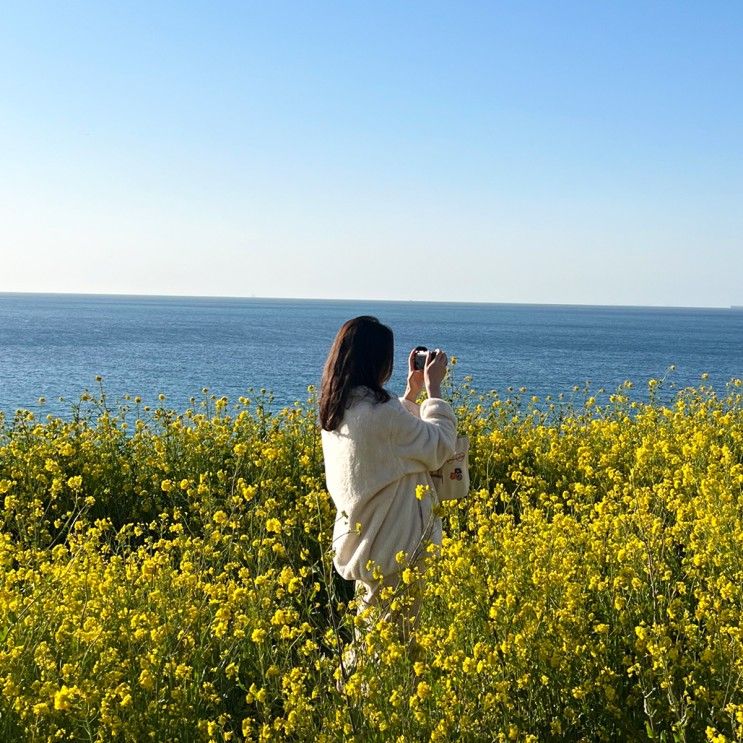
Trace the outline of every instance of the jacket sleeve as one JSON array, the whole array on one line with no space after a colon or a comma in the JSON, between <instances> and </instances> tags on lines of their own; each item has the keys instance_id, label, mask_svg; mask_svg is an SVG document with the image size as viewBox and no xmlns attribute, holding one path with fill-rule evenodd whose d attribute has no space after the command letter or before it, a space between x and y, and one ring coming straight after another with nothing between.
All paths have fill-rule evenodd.
<instances>
[{"instance_id":1,"label":"jacket sleeve","mask_svg":"<svg viewBox=\"0 0 743 743\"><path fill-rule=\"evenodd\" d=\"M394 412L391 422L390 438L398 456L425 470L436 470L454 454L456 442L456 418L449 403L441 399L426 399L419 408L420 417L416 417L400 403L393 408Z\"/></svg>"},{"instance_id":2,"label":"jacket sleeve","mask_svg":"<svg viewBox=\"0 0 743 743\"><path fill-rule=\"evenodd\" d=\"M411 414L420 419L420 405L407 399L403 397L398 398L405 409Z\"/></svg>"}]
</instances>

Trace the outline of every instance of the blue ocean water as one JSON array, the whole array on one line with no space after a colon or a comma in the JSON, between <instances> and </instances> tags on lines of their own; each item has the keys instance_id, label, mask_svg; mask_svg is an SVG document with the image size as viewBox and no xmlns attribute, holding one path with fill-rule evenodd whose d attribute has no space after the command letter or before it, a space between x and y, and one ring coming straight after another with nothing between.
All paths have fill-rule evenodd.
<instances>
[{"instance_id":1,"label":"blue ocean water","mask_svg":"<svg viewBox=\"0 0 743 743\"><path fill-rule=\"evenodd\" d=\"M235 399L250 388L271 390L279 407L307 397L307 385L317 384L332 339L343 321L358 314L373 314L395 331L395 372L388 388L401 393L404 387L407 352L417 344L440 348L457 357L456 378L471 375L473 386L482 391L524 386L535 395L559 394L589 381L592 389L614 389L628 378L641 389L649 378L663 377L670 365L677 367L666 383L680 387L698 384L702 373L708 372L710 383L721 389L730 378L743 376L743 310L398 302L76 295L0 294L0 409L11 414L18 408L64 415L85 388L96 390L96 375L102 375L109 400L130 393L152 403L163 392L170 406L184 410L191 396L202 397L201 388Z\"/></svg>"}]
</instances>

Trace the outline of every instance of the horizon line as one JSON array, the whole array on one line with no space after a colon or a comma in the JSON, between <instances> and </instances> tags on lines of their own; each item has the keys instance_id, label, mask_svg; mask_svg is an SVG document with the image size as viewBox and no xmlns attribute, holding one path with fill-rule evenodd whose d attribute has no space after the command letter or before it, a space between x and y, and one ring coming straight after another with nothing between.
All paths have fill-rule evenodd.
<instances>
[{"instance_id":1,"label":"horizon line","mask_svg":"<svg viewBox=\"0 0 743 743\"><path fill-rule=\"evenodd\" d=\"M677 309L743 310L743 305L696 305L608 304L557 302L527 302L452 300L412 299L388 299L313 297L290 297L247 295L211 295L108 292L23 291L0 291L0 296L35 296L137 298L166 299L204 299L290 301L325 302L354 302L436 304L477 305L594 308Z\"/></svg>"}]
</instances>

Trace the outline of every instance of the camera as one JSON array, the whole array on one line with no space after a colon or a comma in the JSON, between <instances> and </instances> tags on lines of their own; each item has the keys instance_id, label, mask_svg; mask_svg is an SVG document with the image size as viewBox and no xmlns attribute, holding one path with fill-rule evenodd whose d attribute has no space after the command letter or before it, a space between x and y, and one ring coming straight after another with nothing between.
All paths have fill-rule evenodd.
<instances>
[{"instance_id":1,"label":"camera","mask_svg":"<svg viewBox=\"0 0 743 743\"><path fill-rule=\"evenodd\" d=\"M429 353L430 353L432 358L436 355L437 351L433 350L429 352L427 348L422 346L415 347L414 368L416 370L423 370L425 366Z\"/></svg>"}]
</instances>

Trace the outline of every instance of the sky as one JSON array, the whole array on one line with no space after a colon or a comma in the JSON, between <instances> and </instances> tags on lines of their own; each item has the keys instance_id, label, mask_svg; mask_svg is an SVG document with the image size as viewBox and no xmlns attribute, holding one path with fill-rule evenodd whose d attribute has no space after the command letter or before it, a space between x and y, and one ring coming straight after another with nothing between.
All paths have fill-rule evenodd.
<instances>
[{"instance_id":1,"label":"sky","mask_svg":"<svg viewBox=\"0 0 743 743\"><path fill-rule=\"evenodd\" d=\"M0 17L0 291L693 306L743 305L743 2L385 2L43 2L10 0Z\"/></svg>"}]
</instances>

